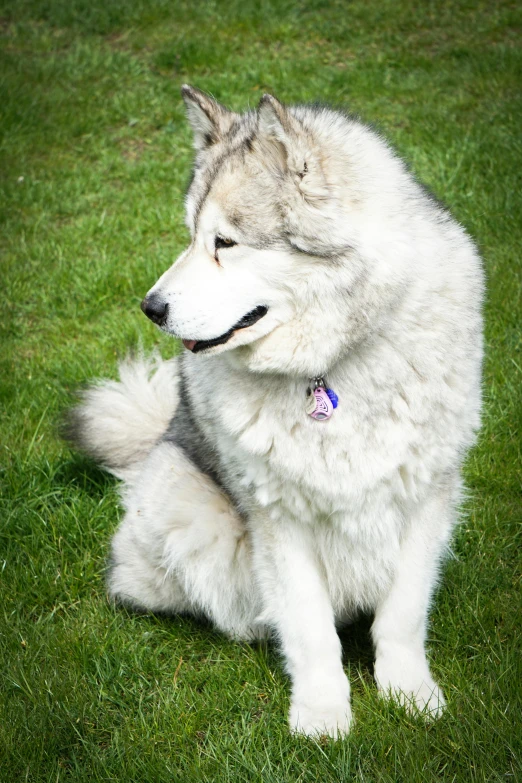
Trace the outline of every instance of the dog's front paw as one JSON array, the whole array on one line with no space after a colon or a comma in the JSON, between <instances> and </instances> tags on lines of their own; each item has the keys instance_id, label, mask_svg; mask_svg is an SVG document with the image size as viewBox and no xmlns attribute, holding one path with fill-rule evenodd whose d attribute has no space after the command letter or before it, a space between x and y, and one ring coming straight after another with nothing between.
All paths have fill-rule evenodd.
<instances>
[{"instance_id":1,"label":"dog's front paw","mask_svg":"<svg viewBox=\"0 0 522 783\"><path fill-rule=\"evenodd\" d=\"M310 736L318 736L325 735L335 739L345 736L349 733L352 717L351 709L349 701L344 699L336 703L317 703L299 700L293 700L291 706L289 720L291 732Z\"/></svg>"},{"instance_id":2,"label":"dog's front paw","mask_svg":"<svg viewBox=\"0 0 522 783\"><path fill-rule=\"evenodd\" d=\"M439 718L445 708L445 700L441 689L431 676L425 656L402 649L395 649L378 656L375 662L374 672L379 691L383 697L392 698L411 712L421 712L427 719Z\"/></svg>"}]
</instances>

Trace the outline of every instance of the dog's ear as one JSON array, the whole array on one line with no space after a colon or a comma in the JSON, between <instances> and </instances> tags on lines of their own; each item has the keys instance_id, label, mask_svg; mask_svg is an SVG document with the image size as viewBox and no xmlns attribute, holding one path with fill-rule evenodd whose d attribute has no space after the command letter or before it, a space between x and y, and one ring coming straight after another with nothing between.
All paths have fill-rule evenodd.
<instances>
[{"instance_id":1,"label":"dog's ear","mask_svg":"<svg viewBox=\"0 0 522 783\"><path fill-rule=\"evenodd\" d=\"M261 134L269 138L274 138L284 143L287 139L288 132L291 128L291 118L286 107L275 97L268 94L264 94L260 101L258 108L259 126L259 130Z\"/></svg>"},{"instance_id":2,"label":"dog's ear","mask_svg":"<svg viewBox=\"0 0 522 783\"><path fill-rule=\"evenodd\" d=\"M208 95L194 87L184 84L180 90L186 107L187 117L194 134L194 146L198 152L219 141L230 128L236 115L227 109Z\"/></svg>"},{"instance_id":3,"label":"dog's ear","mask_svg":"<svg viewBox=\"0 0 522 783\"><path fill-rule=\"evenodd\" d=\"M287 109L272 95L264 94L258 106L258 137L263 151L267 156L267 161L277 168L282 173L286 172L288 168L289 137L290 125Z\"/></svg>"},{"instance_id":4,"label":"dog's ear","mask_svg":"<svg viewBox=\"0 0 522 783\"><path fill-rule=\"evenodd\" d=\"M312 137L305 129L300 122L281 102L271 95L265 94L260 101L258 109L258 138L265 161L279 176L290 176L303 197L310 203L328 198L329 193L317 150Z\"/></svg>"}]
</instances>

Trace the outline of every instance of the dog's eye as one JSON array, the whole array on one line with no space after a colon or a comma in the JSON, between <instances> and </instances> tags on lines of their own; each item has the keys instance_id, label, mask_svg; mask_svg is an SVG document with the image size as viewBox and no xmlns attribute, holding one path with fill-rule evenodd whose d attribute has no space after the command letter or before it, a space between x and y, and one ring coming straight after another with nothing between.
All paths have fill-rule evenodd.
<instances>
[{"instance_id":1,"label":"dog's eye","mask_svg":"<svg viewBox=\"0 0 522 783\"><path fill-rule=\"evenodd\" d=\"M215 237L215 250L222 248L229 248L238 244L230 239L224 238L219 235Z\"/></svg>"}]
</instances>

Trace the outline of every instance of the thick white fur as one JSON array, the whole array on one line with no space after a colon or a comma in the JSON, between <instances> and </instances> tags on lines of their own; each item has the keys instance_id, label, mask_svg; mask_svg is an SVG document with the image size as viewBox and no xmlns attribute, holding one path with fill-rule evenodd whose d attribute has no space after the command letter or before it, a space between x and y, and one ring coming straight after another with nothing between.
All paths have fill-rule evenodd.
<instances>
[{"instance_id":1,"label":"thick white fur","mask_svg":"<svg viewBox=\"0 0 522 783\"><path fill-rule=\"evenodd\" d=\"M111 595L138 608L169 612L190 612L196 615L210 617L219 629L236 639L253 639L266 635L266 630L257 619L260 612L256 588L252 579L250 543L243 523L228 501L209 478L200 473L175 446L163 442L155 447L144 463L138 482L129 484L124 492L125 520L113 539L112 564L109 575L109 591Z\"/></svg>"},{"instance_id":2,"label":"thick white fur","mask_svg":"<svg viewBox=\"0 0 522 783\"><path fill-rule=\"evenodd\" d=\"M223 482L235 499L235 505L170 442L156 443L175 405L175 362L160 364L151 376L141 361L134 369L124 367L121 384L103 384L87 394L82 414L95 453L126 481L126 516L112 543L114 563L109 584L111 595L143 608L204 614L234 638L254 638L272 629L278 635L292 682L290 722L293 731L339 735L348 732L351 720L349 693L336 627L362 610L374 611L375 675L380 692L435 716L445 703L425 656L427 617L442 558L454 524L461 491L460 466L479 426L480 400L482 272L476 251L462 228L429 202L385 144L365 128L336 115L297 109L281 121L264 103L260 121L263 153L277 143L270 166L299 164L304 156L311 179L301 201L310 212L299 215L286 198L288 227L307 254L279 249L251 249L228 216L253 175L237 166L223 169L200 210L191 247L152 289L169 302L169 319L164 328L186 339L209 339L227 330L243 314L260 303L269 306L268 315L251 328L237 332L227 344L202 355L184 354L184 372L194 414L219 460ZM341 401L330 422L317 422L304 413L307 379L324 372ZM329 232L337 254L334 260L319 258L311 246L322 230ZM214 258L214 234L234 238L238 245ZM196 211L189 193L189 223ZM301 140L295 122L308 130ZM262 219L275 219L267 205Z\"/></svg>"},{"instance_id":3,"label":"thick white fur","mask_svg":"<svg viewBox=\"0 0 522 783\"><path fill-rule=\"evenodd\" d=\"M178 377L176 361L163 361L156 355L149 357L138 355L121 362L119 368L119 381L103 380L81 392L81 404L76 407L71 418L72 429L81 431L81 446L120 479L129 479L138 467L164 433L176 409L178 400Z\"/></svg>"}]
</instances>

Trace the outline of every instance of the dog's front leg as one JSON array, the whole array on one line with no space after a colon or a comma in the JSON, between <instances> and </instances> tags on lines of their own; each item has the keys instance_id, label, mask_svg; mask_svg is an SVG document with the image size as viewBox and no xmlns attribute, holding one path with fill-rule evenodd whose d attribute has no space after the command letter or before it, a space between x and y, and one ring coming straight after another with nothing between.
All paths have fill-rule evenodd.
<instances>
[{"instance_id":1,"label":"dog's front leg","mask_svg":"<svg viewBox=\"0 0 522 783\"><path fill-rule=\"evenodd\" d=\"M291 707L289 720L292 731L308 735L326 734L335 738L348 733L351 720L350 687L342 666L340 641L335 627L333 610L322 573L314 550L312 533L309 528L294 522L275 523L266 518L256 518L253 533L255 567L260 585L264 607L263 620L271 625L279 637L292 683Z\"/></svg>"},{"instance_id":2,"label":"dog's front leg","mask_svg":"<svg viewBox=\"0 0 522 783\"><path fill-rule=\"evenodd\" d=\"M390 696L406 706L410 711L421 710L428 717L437 717L442 713L445 703L442 691L431 675L426 657L425 642L429 607L438 576L440 560L447 543L453 522L454 506L458 497L458 477L454 477L456 486L453 490L447 486L433 490L432 495L413 516L401 546L394 579L387 594L376 608L375 618L372 629L376 655L374 671L380 693L384 696Z\"/></svg>"}]
</instances>

